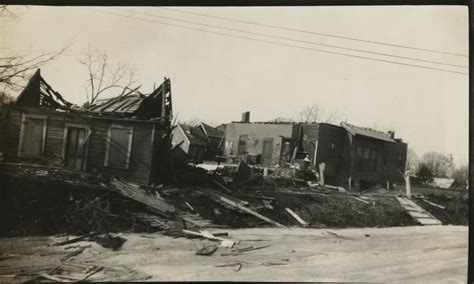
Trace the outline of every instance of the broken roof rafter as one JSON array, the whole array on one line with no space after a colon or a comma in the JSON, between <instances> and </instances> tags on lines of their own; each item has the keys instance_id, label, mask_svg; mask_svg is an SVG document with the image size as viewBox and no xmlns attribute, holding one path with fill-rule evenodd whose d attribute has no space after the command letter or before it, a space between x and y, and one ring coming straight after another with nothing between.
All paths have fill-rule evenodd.
<instances>
[{"instance_id":1,"label":"broken roof rafter","mask_svg":"<svg viewBox=\"0 0 474 284\"><path fill-rule=\"evenodd\" d=\"M341 126L349 133L353 136L358 135L364 136L372 138L389 142L396 142L396 140L392 137L390 133L387 133L369 128L356 126L345 122L341 122Z\"/></svg>"},{"instance_id":2,"label":"broken roof rafter","mask_svg":"<svg viewBox=\"0 0 474 284\"><path fill-rule=\"evenodd\" d=\"M126 94L100 101L96 104L85 108L85 111L103 116L120 117L125 117L151 120L158 119L163 119L168 126L172 117L171 90L170 79L165 78L164 82L156 89L148 95L145 95L138 91L137 87Z\"/></svg>"},{"instance_id":3,"label":"broken roof rafter","mask_svg":"<svg viewBox=\"0 0 474 284\"><path fill-rule=\"evenodd\" d=\"M60 93L54 90L46 81L40 74L40 69L37 70L30 79L27 84L18 97L15 103L16 106L41 106L51 108L69 109L73 104L65 100Z\"/></svg>"}]
</instances>

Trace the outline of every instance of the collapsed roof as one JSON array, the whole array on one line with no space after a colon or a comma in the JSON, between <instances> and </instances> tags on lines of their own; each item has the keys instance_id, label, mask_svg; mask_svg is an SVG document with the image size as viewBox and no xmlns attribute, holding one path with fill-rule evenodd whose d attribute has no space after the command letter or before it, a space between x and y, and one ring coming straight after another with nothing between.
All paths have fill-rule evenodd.
<instances>
[{"instance_id":1,"label":"collapsed roof","mask_svg":"<svg viewBox=\"0 0 474 284\"><path fill-rule=\"evenodd\" d=\"M99 101L99 103L90 106L85 109L86 111L97 114L107 116L115 116L136 118L143 119L156 119L161 118L170 121L172 117L171 83L169 79L165 78L164 82L156 89L148 95L145 95L139 92L135 89L125 95Z\"/></svg>"},{"instance_id":2,"label":"collapsed roof","mask_svg":"<svg viewBox=\"0 0 474 284\"><path fill-rule=\"evenodd\" d=\"M360 135L386 141L389 142L396 142L396 141L393 136L393 132L391 133L387 133L379 131L369 128L356 126L342 121L341 126L352 135L354 136L356 135Z\"/></svg>"},{"instance_id":3,"label":"collapsed roof","mask_svg":"<svg viewBox=\"0 0 474 284\"><path fill-rule=\"evenodd\" d=\"M18 97L15 103L16 106L39 106L56 109L66 109L70 108L73 104L67 101L44 80L40 73L40 68L36 71Z\"/></svg>"},{"instance_id":4,"label":"collapsed roof","mask_svg":"<svg viewBox=\"0 0 474 284\"><path fill-rule=\"evenodd\" d=\"M180 123L179 122L179 126L183 131L184 135L186 136L190 143L197 146L201 146L206 147L208 144L208 140L204 133L196 127Z\"/></svg>"},{"instance_id":5,"label":"collapsed roof","mask_svg":"<svg viewBox=\"0 0 474 284\"><path fill-rule=\"evenodd\" d=\"M201 123L202 128L207 137L213 138L217 138L221 139L224 135L224 132L218 129L204 123Z\"/></svg>"}]
</instances>

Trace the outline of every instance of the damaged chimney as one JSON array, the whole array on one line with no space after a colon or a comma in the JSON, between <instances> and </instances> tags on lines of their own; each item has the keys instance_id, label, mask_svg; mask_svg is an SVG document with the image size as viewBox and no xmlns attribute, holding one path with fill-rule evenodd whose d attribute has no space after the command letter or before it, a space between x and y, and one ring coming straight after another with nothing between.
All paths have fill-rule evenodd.
<instances>
[{"instance_id":1,"label":"damaged chimney","mask_svg":"<svg viewBox=\"0 0 474 284\"><path fill-rule=\"evenodd\" d=\"M392 139L396 139L393 137L395 136L395 132L393 131L388 131L388 134L390 134L390 136Z\"/></svg>"},{"instance_id":2,"label":"damaged chimney","mask_svg":"<svg viewBox=\"0 0 474 284\"><path fill-rule=\"evenodd\" d=\"M250 113L251 112L247 111L242 113L242 117L241 122L245 123L249 123L250 121Z\"/></svg>"}]
</instances>

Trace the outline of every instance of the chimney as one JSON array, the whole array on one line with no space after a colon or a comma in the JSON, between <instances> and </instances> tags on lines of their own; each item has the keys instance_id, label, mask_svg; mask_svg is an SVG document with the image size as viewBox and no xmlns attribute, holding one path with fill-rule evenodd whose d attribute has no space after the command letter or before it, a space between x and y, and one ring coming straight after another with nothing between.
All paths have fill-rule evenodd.
<instances>
[{"instance_id":1,"label":"chimney","mask_svg":"<svg viewBox=\"0 0 474 284\"><path fill-rule=\"evenodd\" d=\"M396 139L393 137L395 136L395 132L393 131L388 131L388 134L390 134L390 136L392 139Z\"/></svg>"},{"instance_id":2,"label":"chimney","mask_svg":"<svg viewBox=\"0 0 474 284\"><path fill-rule=\"evenodd\" d=\"M249 123L250 121L250 112L248 111L242 113L242 118L241 122L245 123Z\"/></svg>"}]
</instances>

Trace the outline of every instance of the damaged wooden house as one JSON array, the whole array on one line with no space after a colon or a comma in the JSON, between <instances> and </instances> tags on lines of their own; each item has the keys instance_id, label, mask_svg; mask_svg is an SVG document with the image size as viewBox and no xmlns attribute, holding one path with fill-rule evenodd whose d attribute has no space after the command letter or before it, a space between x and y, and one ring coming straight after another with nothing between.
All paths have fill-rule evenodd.
<instances>
[{"instance_id":1,"label":"damaged wooden house","mask_svg":"<svg viewBox=\"0 0 474 284\"><path fill-rule=\"evenodd\" d=\"M407 152L407 144L394 136L394 132L383 132L342 122L340 126L327 123L310 123L249 122L249 115L245 115L242 121L234 122L226 125L224 155L232 162L243 160L250 164L264 167L287 166L295 159L309 159L314 167L318 169L320 164L324 164L325 183L351 188L365 187L376 184L386 185L396 182L403 182L403 174Z\"/></svg>"},{"instance_id":2,"label":"damaged wooden house","mask_svg":"<svg viewBox=\"0 0 474 284\"><path fill-rule=\"evenodd\" d=\"M147 96L134 89L124 95L101 101L86 108L75 107L67 101L45 81L38 69L32 77L13 105L0 106L0 150L3 154L4 162L44 164L67 168L79 171L103 173L120 177L139 184L149 184L165 182L170 175L170 142L172 111L171 89L170 80L165 78L163 83Z\"/></svg>"},{"instance_id":3,"label":"damaged wooden house","mask_svg":"<svg viewBox=\"0 0 474 284\"><path fill-rule=\"evenodd\" d=\"M203 161L212 161L216 160L218 156L222 154L222 148L224 136L224 132L218 129L204 123L194 126L178 123L172 132L173 157L180 157L176 159L186 160L195 163L199 163ZM174 153L179 151L181 153Z\"/></svg>"}]
</instances>

